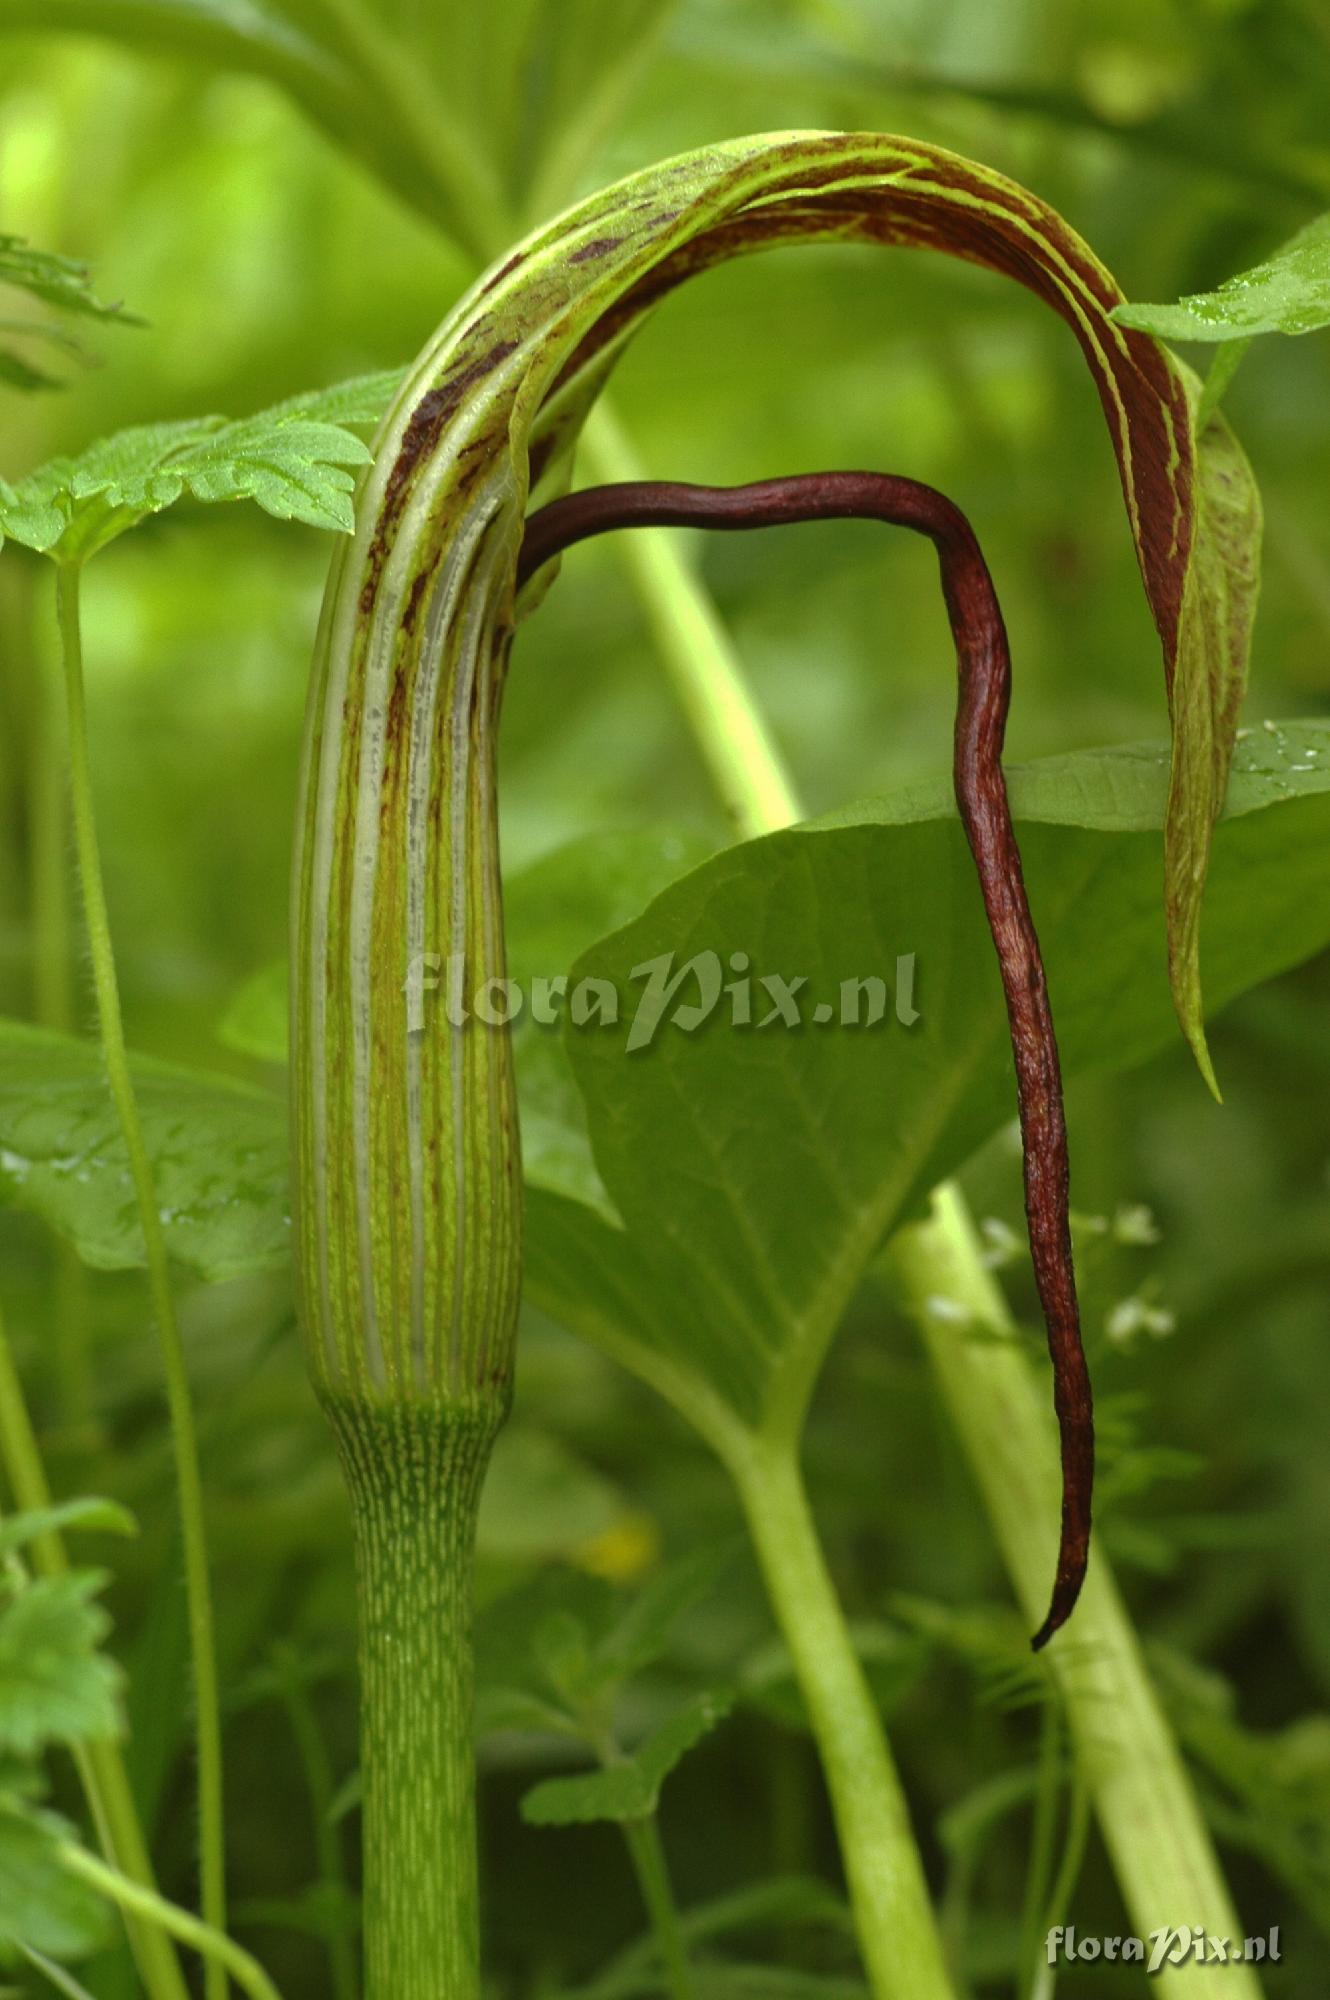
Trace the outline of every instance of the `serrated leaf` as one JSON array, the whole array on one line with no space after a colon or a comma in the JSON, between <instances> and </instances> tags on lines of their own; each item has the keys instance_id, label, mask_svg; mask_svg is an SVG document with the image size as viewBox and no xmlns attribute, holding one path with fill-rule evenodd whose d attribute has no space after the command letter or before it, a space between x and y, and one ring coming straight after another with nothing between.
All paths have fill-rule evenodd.
<instances>
[{"instance_id":1,"label":"serrated leaf","mask_svg":"<svg viewBox=\"0 0 1330 2000\"><path fill-rule=\"evenodd\" d=\"M95 1572L71 1572L26 1583L0 1608L0 1750L30 1757L51 1742L75 1744L112 1738L119 1729L119 1669L97 1650L109 1629L109 1618L95 1598L105 1579Z\"/></svg>"},{"instance_id":2,"label":"serrated leaf","mask_svg":"<svg viewBox=\"0 0 1330 2000\"><path fill-rule=\"evenodd\" d=\"M1301 335L1330 325L1330 216L1330 212L1308 223L1266 260L1224 281L1212 291L1185 296L1174 304L1126 303L1117 308L1114 316L1119 323L1170 340L1228 342L1265 334Z\"/></svg>"},{"instance_id":3,"label":"serrated leaf","mask_svg":"<svg viewBox=\"0 0 1330 2000\"><path fill-rule=\"evenodd\" d=\"M646 1818L656 1811L663 1782L689 1751L729 1712L732 1697L709 1692L694 1699L654 1731L630 1758L596 1772L542 1781L523 1797L521 1810L528 1823L539 1825L567 1825L602 1820L621 1822Z\"/></svg>"},{"instance_id":4,"label":"serrated leaf","mask_svg":"<svg viewBox=\"0 0 1330 2000\"><path fill-rule=\"evenodd\" d=\"M69 317L115 320L128 325L143 324L118 305L107 305L94 296L87 267L75 261L33 248L21 238L0 234L0 288L10 287L25 293ZM8 346L0 347L0 382L28 393L62 387L62 380L26 357L24 346L54 347L83 360L78 344L58 322L13 320L0 318L0 335L16 336L24 345L17 350Z\"/></svg>"},{"instance_id":5,"label":"serrated leaf","mask_svg":"<svg viewBox=\"0 0 1330 2000\"><path fill-rule=\"evenodd\" d=\"M47 1534L73 1528L130 1537L137 1535L138 1527L133 1515L121 1505L107 1498L77 1498L42 1509L17 1514L0 1521L0 1561Z\"/></svg>"},{"instance_id":6,"label":"serrated leaf","mask_svg":"<svg viewBox=\"0 0 1330 2000\"><path fill-rule=\"evenodd\" d=\"M252 500L273 517L349 534L353 526L354 471L369 461L368 446L348 425L376 422L397 378L380 374L292 398L252 417L232 421L215 416L134 427L95 444L77 458L52 460L12 487L0 487L0 533L61 560L86 560L139 522L187 497L203 504Z\"/></svg>"},{"instance_id":7,"label":"serrated leaf","mask_svg":"<svg viewBox=\"0 0 1330 2000\"><path fill-rule=\"evenodd\" d=\"M91 289L91 278L87 265L34 247L21 237L0 234L0 286L12 286L70 315L142 325L119 304L100 302Z\"/></svg>"},{"instance_id":8,"label":"serrated leaf","mask_svg":"<svg viewBox=\"0 0 1330 2000\"><path fill-rule=\"evenodd\" d=\"M212 1281L283 1263L288 1255L286 1112L280 1099L220 1076L136 1057L133 1067L136 1092L155 1177L168 1249L181 1264ZM103 1270L141 1267L143 1250L131 1175L99 1050L92 1043L0 1019L0 1200L36 1212L69 1239L85 1262Z\"/></svg>"},{"instance_id":9,"label":"serrated leaf","mask_svg":"<svg viewBox=\"0 0 1330 2000\"><path fill-rule=\"evenodd\" d=\"M60 1857L60 1845L71 1837L71 1829L55 1816L10 1796L0 1795L0 1949L27 1946L57 1959L80 1959L103 1944L111 1923L105 1903L90 1887L70 1875Z\"/></svg>"}]
</instances>

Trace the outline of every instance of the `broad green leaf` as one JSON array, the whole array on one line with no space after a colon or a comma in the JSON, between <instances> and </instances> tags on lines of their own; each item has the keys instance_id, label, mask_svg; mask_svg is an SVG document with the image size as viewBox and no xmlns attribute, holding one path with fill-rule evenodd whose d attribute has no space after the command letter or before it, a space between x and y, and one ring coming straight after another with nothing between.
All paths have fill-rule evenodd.
<instances>
[{"instance_id":1,"label":"broad green leaf","mask_svg":"<svg viewBox=\"0 0 1330 2000\"><path fill-rule=\"evenodd\" d=\"M0 1963L24 1946L59 1959L80 1959L100 1947L111 1926L107 1907L95 1891L69 1874L60 1858L60 1848L73 1832L63 1821L0 1786Z\"/></svg>"},{"instance_id":2,"label":"broad green leaf","mask_svg":"<svg viewBox=\"0 0 1330 2000\"><path fill-rule=\"evenodd\" d=\"M693 1746L714 1728L731 1707L730 1697L708 1692L695 1698L656 1729L629 1759L588 1774L542 1781L522 1799L522 1816L533 1825L566 1825L600 1820L631 1821L648 1817L656 1811L663 1782Z\"/></svg>"},{"instance_id":3,"label":"broad green leaf","mask_svg":"<svg viewBox=\"0 0 1330 2000\"><path fill-rule=\"evenodd\" d=\"M72 1744L114 1737L119 1727L119 1668L97 1650L109 1629L109 1618L94 1598L105 1579L95 1572L71 1572L26 1582L0 1604L0 1751L29 1757L52 1742Z\"/></svg>"},{"instance_id":4,"label":"broad green leaf","mask_svg":"<svg viewBox=\"0 0 1330 2000\"><path fill-rule=\"evenodd\" d=\"M90 1497L74 1499L45 1508L14 1515L0 1521L0 1561L45 1535L71 1528L132 1537L138 1533L136 1520L123 1506L111 1500Z\"/></svg>"},{"instance_id":5,"label":"broad green leaf","mask_svg":"<svg viewBox=\"0 0 1330 2000\"><path fill-rule=\"evenodd\" d=\"M290 1249L285 1187L287 1171L284 1104L269 1093L191 1069L139 1057L132 1066L140 1112L152 1157L167 1243L173 1257L205 1278L217 1280L285 1261ZM133 1269L143 1263L143 1248L129 1167L98 1048L86 1042L12 1021L0 1021L0 1199L30 1209L68 1237L85 1262L103 1269Z\"/></svg>"},{"instance_id":6,"label":"broad green leaf","mask_svg":"<svg viewBox=\"0 0 1330 2000\"><path fill-rule=\"evenodd\" d=\"M79 457L51 460L12 487L0 484L0 534L61 560L85 560L141 521L186 497L204 503L252 500L271 515L349 534L353 526L354 472L370 458L368 447L347 425L375 423L389 400L398 378L390 372L293 398L253 417L233 421L217 416L135 427L93 445Z\"/></svg>"},{"instance_id":7,"label":"broad green leaf","mask_svg":"<svg viewBox=\"0 0 1330 2000\"><path fill-rule=\"evenodd\" d=\"M1118 323L1170 340L1225 343L1264 334L1300 335L1330 326L1330 216L1329 212L1306 225L1266 260L1224 281L1213 291L1185 296L1175 304L1128 303L1114 312Z\"/></svg>"},{"instance_id":8,"label":"broad green leaf","mask_svg":"<svg viewBox=\"0 0 1330 2000\"><path fill-rule=\"evenodd\" d=\"M527 1288L545 1307L637 1368L722 1446L735 1429L797 1421L829 1338L886 1234L1015 1109L1000 985L959 823L920 787L721 854L663 893L636 922L585 955L575 973L606 979L624 1001L619 1024L568 1034L600 1175L623 1229L580 1200L577 1186L528 1196ZM1166 752L1137 749L1049 760L1011 773L1012 797L1067 1075L1136 1064L1169 1044L1170 998L1154 957L1161 937L1154 835L1166 808ZM1252 731L1240 746L1230 817L1220 826L1207 943L1208 986L1213 1006L1330 942L1330 726L1308 724ZM664 1018L647 1034L647 967L727 964L736 951L749 954L753 978L803 979L796 1027L771 1019L775 1002L755 984L752 1025L732 1026L726 994L701 1026ZM841 983L885 977L885 1016L874 1028L841 1024ZM913 956L915 1023L895 1018L893 966ZM688 973L676 1001L697 1002L698 978Z\"/></svg>"}]
</instances>

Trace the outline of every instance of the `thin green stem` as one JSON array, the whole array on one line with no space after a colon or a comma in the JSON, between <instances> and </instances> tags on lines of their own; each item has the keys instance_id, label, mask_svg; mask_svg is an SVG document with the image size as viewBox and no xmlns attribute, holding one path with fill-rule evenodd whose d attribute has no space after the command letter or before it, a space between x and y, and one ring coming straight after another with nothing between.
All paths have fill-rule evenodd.
<instances>
[{"instance_id":1,"label":"thin green stem","mask_svg":"<svg viewBox=\"0 0 1330 2000\"><path fill-rule=\"evenodd\" d=\"M719 797L740 837L750 839L797 821L801 814L790 776L746 682L744 672L712 602L692 572L682 535L673 530L652 530L616 538L616 550L629 573L646 614L655 645ZM582 434L581 449L598 482L619 483L641 479L642 467L623 428L603 399L591 412Z\"/></svg>"},{"instance_id":2,"label":"thin green stem","mask_svg":"<svg viewBox=\"0 0 1330 2000\"><path fill-rule=\"evenodd\" d=\"M217 1968L225 1985L228 1974L251 2000L281 2000L280 1994L257 1960L223 1933L103 1863L71 1843L59 1848L61 1862L71 1874L86 1882L117 1906L160 1928L205 1958L205 1982L210 1968Z\"/></svg>"},{"instance_id":3,"label":"thin green stem","mask_svg":"<svg viewBox=\"0 0 1330 2000\"><path fill-rule=\"evenodd\" d=\"M330 1398L327 1404L346 1474L355 1536L360 1647L366 2000L480 2000L480 1961L475 1806L474 1707L471 1631L475 1524L483 1475L498 1422L497 1413L477 1415L426 1407L381 1407Z\"/></svg>"},{"instance_id":4,"label":"thin green stem","mask_svg":"<svg viewBox=\"0 0 1330 2000\"><path fill-rule=\"evenodd\" d=\"M695 1986L657 1821L654 1816L623 1823L623 1832L661 1956L662 1965L672 2000L694 2000Z\"/></svg>"},{"instance_id":5,"label":"thin green stem","mask_svg":"<svg viewBox=\"0 0 1330 2000\"><path fill-rule=\"evenodd\" d=\"M155 1878L120 1747L111 1741L76 1747L73 1759L104 1856L130 1879L155 1892ZM52 1497L36 1436L4 1325L0 1318L0 1457L15 1504L20 1512L42 1512L50 1506ZM171 1942L159 1929L127 1914L126 1929L148 2000L187 2000L185 1983ZM57 1532L48 1532L31 1543L33 1565L44 1577L62 1574L70 1567L63 1540Z\"/></svg>"},{"instance_id":6,"label":"thin green stem","mask_svg":"<svg viewBox=\"0 0 1330 2000\"><path fill-rule=\"evenodd\" d=\"M1071 1737L1136 1935L1183 1923L1200 1923L1213 1935L1239 1936L1242 1932L1193 1790L1102 1551L1095 1551L1074 1619L1044 1656L1058 1680ZM930 1219L900 1232L889 1253L889 1269L904 1305L918 1320L941 1395L971 1466L1024 1614L1033 1621L1041 1610L1056 1536L1060 1485L1052 1415L1000 1291L982 1261L977 1235L958 1190L948 1185L935 1195ZM1176 2000L1213 2000L1220 1982L1211 1968L1191 1959L1168 1973ZM1249 1966L1229 1965L1221 1976L1227 2000L1259 2000L1260 1984Z\"/></svg>"},{"instance_id":7,"label":"thin green stem","mask_svg":"<svg viewBox=\"0 0 1330 2000\"><path fill-rule=\"evenodd\" d=\"M24 1959L40 1973L54 1989L67 1996L67 2000L94 2000L94 1996L64 1967L51 1960L39 1951L20 1943L18 1948Z\"/></svg>"},{"instance_id":8,"label":"thin green stem","mask_svg":"<svg viewBox=\"0 0 1330 2000\"><path fill-rule=\"evenodd\" d=\"M902 1789L875 1703L849 1634L811 1515L800 1471L787 1449L755 1440L732 1456L731 1465L771 1602L787 1643L827 1779L862 1952L875 2000L950 2000L952 1990Z\"/></svg>"},{"instance_id":9,"label":"thin green stem","mask_svg":"<svg viewBox=\"0 0 1330 2000\"><path fill-rule=\"evenodd\" d=\"M29 898L33 943L33 1015L38 1024L65 1034L75 1031L75 962L68 859L68 804L67 757L61 721L61 698L45 650L33 644L31 681L34 708L28 742ZM95 1395L89 1348L90 1299L85 1268L67 1241L53 1243L52 1304L56 1372L59 1378L62 1412L67 1422L91 1433L95 1424Z\"/></svg>"},{"instance_id":10,"label":"thin green stem","mask_svg":"<svg viewBox=\"0 0 1330 2000\"><path fill-rule=\"evenodd\" d=\"M127 1055L94 810L82 658L78 565L57 566L57 604L66 684L72 800L77 854L95 992L108 1079L129 1161L145 1248L150 1294L162 1352L170 1416L184 1559L194 1687L200 1840L201 1907L205 1923L218 1932L225 1931L226 1907L221 1723L203 1499L194 1414L151 1161L144 1138ZM227 2000L225 1964L213 1956L205 1967L206 2000Z\"/></svg>"}]
</instances>

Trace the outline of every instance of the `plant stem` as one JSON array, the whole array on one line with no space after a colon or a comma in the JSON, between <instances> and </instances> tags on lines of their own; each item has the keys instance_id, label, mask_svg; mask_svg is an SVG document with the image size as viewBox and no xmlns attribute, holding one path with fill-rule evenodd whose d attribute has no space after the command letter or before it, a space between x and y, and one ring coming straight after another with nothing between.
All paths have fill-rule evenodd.
<instances>
[{"instance_id":1,"label":"plant stem","mask_svg":"<svg viewBox=\"0 0 1330 2000\"><path fill-rule=\"evenodd\" d=\"M131 1787L119 1747L114 1742L97 1742L74 1748L74 1760L103 1853L125 1875L146 1889L155 1892L155 1880ZM18 1511L42 1512L50 1506L52 1496L5 1327L0 1318L0 1457ZM185 1984L172 1944L160 1930L127 1913L125 1929L149 2000L187 2000ZM43 1576L61 1575L70 1567L62 1537L52 1530L31 1543L33 1566Z\"/></svg>"},{"instance_id":2,"label":"plant stem","mask_svg":"<svg viewBox=\"0 0 1330 2000\"><path fill-rule=\"evenodd\" d=\"M695 1988L657 1821L654 1816L623 1823L624 1836L661 1955L662 1964L672 2000L693 2000Z\"/></svg>"},{"instance_id":3,"label":"plant stem","mask_svg":"<svg viewBox=\"0 0 1330 2000\"><path fill-rule=\"evenodd\" d=\"M1208 1933L1237 1938L1241 1929L1186 1771L1148 1674L1135 1633L1101 1551L1093 1555L1074 1624L1046 1655L1060 1685L1075 1751L1137 1935L1176 1925L1203 1924ZM1051 1419L1001 1293L981 1259L979 1242L959 1192L950 1186L937 1191L930 1220L901 1231L888 1255L892 1275L906 1308L918 1319L939 1388L973 1471L1019 1600L1030 1617L1042 1600L1056 1517L1058 1469ZM1215 1968L1191 1960L1169 1968L1170 1990L1179 1999L1259 2000L1260 1982L1245 1964Z\"/></svg>"},{"instance_id":4,"label":"plant stem","mask_svg":"<svg viewBox=\"0 0 1330 2000\"><path fill-rule=\"evenodd\" d=\"M141 1125L127 1056L94 810L82 659L78 564L57 565L57 606L66 683L72 799L77 853L95 992L108 1078L128 1157L144 1241L150 1294L162 1351L170 1416L185 1569L196 1716L201 1907L205 1923L218 1932L225 1931L226 1911L221 1724L202 1490L194 1414L152 1168ZM224 1962L212 1956L205 1967L206 2000L226 2000L227 1982Z\"/></svg>"},{"instance_id":5,"label":"plant stem","mask_svg":"<svg viewBox=\"0 0 1330 2000\"><path fill-rule=\"evenodd\" d=\"M777 1619L789 1647L829 1787L862 1951L875 2000L949 2000L952 1990L901 1785L882 1731L876 1705L851 1641L810 1512L801 1474L787 1448L756 1439L732 1453L730 1463Z\"/></svg>"},{"instance_id":6,"label":"plant stem","mask_svg":"<svg viewBox=\"0 0 1330 2000\"><path fill-rule=\"evenodd\" d=\"M40 1025L68 1034L75 1030L75 977L67 851L68 821L67 757L60 720L61 701L45 648L31 648L33 706L27 750L30 845L29 896L33 941L33 1016ZM55 1358L64 1420L92 1435L95 1424L95 1397L88 1342L89 1300L86 1270L67 1241L53 1242L52 1300Z\"/></svg>"},{"instance_id":7,"label":"plant stem","mask_svg":"<svg viewBox=\"0 0 1330 2000\"><path fill-rule=\"evenodd\" d=\"M792 782L749 688L741 666L710 598L693 576L679 532L654 530L622 537L621 557L643 606L655 645L721 801L740 838L752 838L798 821L801 815ZM643 468L624 430L603 398L589 414L579 446L598 482L617 483L640 480Z\"/></svg>"},{"instance_id":8,"label":"plant stem","mask_svg":"<svg viewBox=\"0 0 1330 2000\"><path fill-rule=\"evenodd\" d=\"M480 1988L471 1627L475 1520L498 1416L420 1406L381 1406L326 1399L348 1483L355 1536L360 1647L366 2000L479 2000Z\"/></svg>"},{"instance_id":9,"label":"plant stem","mask_svg":"<svg viewBox=\"0 0 1330 2000\"><path fill-rule=\"evenodd\" d=\"M225 1982L228 1972L251 2000L282 2000L277 1989L254 1957L226 1936L153 1891L136 1884L76 1846L66 1843L59 1851L64 1867L121 1908L160 1928L198 1952L205 1960L205 1980L209 1967L219 1969Z\"/></svg>"}]
</instances>

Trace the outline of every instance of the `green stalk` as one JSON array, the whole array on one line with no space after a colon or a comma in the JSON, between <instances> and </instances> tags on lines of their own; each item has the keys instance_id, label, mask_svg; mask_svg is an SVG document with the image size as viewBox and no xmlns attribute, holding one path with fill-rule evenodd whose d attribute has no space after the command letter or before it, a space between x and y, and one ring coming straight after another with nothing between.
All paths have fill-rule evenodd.
<instances>
[{"instance_id":1,"label":"green stalk","mask_svg":"<svg viewBox=\"0 0 1330 2000\"><path fill-rule=\"evenodd\" d=\"M147 1890L155 1891L155 1880L126 1768L117 1743L99 1742L74 1748L74 1762L103 1854L120 1872ZM0 1318L0 1457L18 1511L40 1513L50 1507L52 1496L5 1327ZM126 1930L148 2000L187 2000L185 1983L171 1942L157 1926L127 1912ZM52 1531L37 1538L30 1547L34 1566L43 1577L64 1574L70 1567L62 1536Z\"/></svg>"},{"instance_id":2,"label":"green stalk","mask_svg":"<svg viewBox=\"0 0 1330 2000\"><path fill-rule=\"evenodd\" d=\"M253 1956L225 1935L158 1894L129 1879L71 1843L59 1848L61 1861L70 1874L88 1884L125 1911L155 1925L205 1958L205 1985L212 1970L219 1972L224 1989L228 1973L251 2000L282 2000L276 1988Z\"/></svg>"},{"instance_id":3,"label":"green stalk","mask_svg":"<svg viewBox=\"0 0 1330 2000\"><path fill-rule=\"evenodd\" d=\"M479 2000L479 1931L474 1758L474 1703L471 1634L474 1536L481 1487L497 1422L424 1409L380 1411L336 1402L328 1405L351 1497L356 1553L362 1712L365 1982L373 2000Z\"/></svg>"},{"instance_id":4,"label":"green stalk","mask_svg":"<svg viewBox=\"0 0 1330 2000\"><path fill-rule=\"evenodd\" d=\"M218 1932L225 1931L226 1909L221 1731L212 1603L195 1421L182 1342L171 1289L166 1248L150 1159L143 1134L128 1061L95 818L83 673L78 563L57 564L57 606L66 684L72 800L78 861L90 955L107 1075L129 1161L144 1241L150 1294L161 1346L169 1407L183 1547L195 1701L199 1807L201 1903L205 1923ZM224 1963L212 1956L205 1967L206 2000L226 2000L227 1981Z\"/></svg>"},{"instance_id":5,"label":"green stalk","mask_svg":"<svg viewBox=\"0 0 1330 2000\"><path fill-rule=\"evenodd\" d=\"M1135 1633L1101 1550L1095 1551L1073 1622L1044 1656L1058 1679L1073 1744L1136 1934L1199 1923L1211 1934L1238 1938L1241 1928L1186 1771L1148 1674ZM930 1220L902 1231L889 1252L891 1272L906 1308L918 1319L938 1385L980 1490L1020 1603L1032 1627L1042 1618L1055 1547L1060 1486L1052 1416L998 1287L982 1262L976 1234L957 1189L949 1186L936 1193ZM1260 1983L1247 1965L1210 1966L1190 1960L1169 1968L1169 1991L1183 2000L1259 2000Z\"/></svg>"},{"instance_id":6,"label":"green stalk","mask_svg":"<svg viewBox=\"0 0 1330 2000\"><path fill-rule=\"evenodd\" d=\"M29 896L33 937L33 1015L38 1024L67 1034L75 1031L75 977L68 864L68 799L66 749L60 724L59 690L54 687L44 647L38 658L35 646L32 662L33 713L28 750L30 849ZM52 1303L55 1332L55 1360L65 1421L95 1436L96 1404L89 1348L90 1304L86 1270L69 1244L60 1239L53 1244Z\"/></svg>"},{"instance_id":7,"label":"green stalk","mask_svg":"<svg viewBox=\"0 0 1330 2000\"><path fill-rule=\"evenodd\" d=\"M861 1948L877 2000L951 2000L953 1987L945 1965L928 1890L900 1782L886 1742L877 1708L850 1637L813 1521L799 1468L786 1447L754 1439L746 1452L736 1452L729 1460L770 1598L789 1650L827 1779Z\"/></svg>"},{"instance_id":8,"label":"green stalk","mask_svg":"<svg viewBox=\"0 0 1330 2000\"><path fill-rule=\"evenodd\" d=\"M631 1860L661 1956L662 1967L672 2000L694 2000L695 1986L657 1821L654 1816L623 1822L623 1831Z\"/></svg>"}]
</instances>

